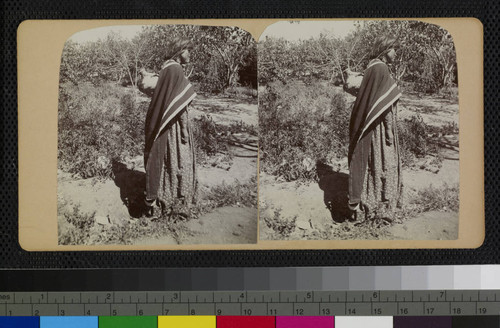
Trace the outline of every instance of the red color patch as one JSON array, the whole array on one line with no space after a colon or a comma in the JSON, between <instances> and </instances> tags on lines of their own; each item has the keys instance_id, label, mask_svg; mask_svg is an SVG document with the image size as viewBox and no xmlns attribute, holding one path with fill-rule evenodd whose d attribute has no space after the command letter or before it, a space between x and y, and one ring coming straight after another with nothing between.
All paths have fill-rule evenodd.
<instances>
[{"instance_id":1,"label":"red color patch","mask_svg":"<svg viewBox=\"0 0 500 328\"><path fill-rule=\"evenodd\" d=\"M254 327L263 328L275 328L275 316L218 316L217 319L217 328L256 328Z\"/></svg>"}]
</instances>

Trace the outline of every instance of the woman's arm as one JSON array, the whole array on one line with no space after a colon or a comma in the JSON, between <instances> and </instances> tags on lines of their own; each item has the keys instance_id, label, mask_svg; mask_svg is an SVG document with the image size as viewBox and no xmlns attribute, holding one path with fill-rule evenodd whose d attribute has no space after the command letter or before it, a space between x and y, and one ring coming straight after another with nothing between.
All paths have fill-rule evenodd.
<instances>
[{"instance_id":1,"label":"woman's arm","mask_svg":"<svg viewBox=\"0 0 500 328\"><path fill-rule=\"evenodd\" d=\"M393 129L392 125L393 125L392 113L392 109L391 108L383 117L383 123L385 130L386 145L391 146L393 143Z\"/></svg>"},{"instance_id":2,"label":"woman's arm","mask_svg":"<svg viewBox=\"0 0 500 328\"><path fill-rule=\"evenodd\" d=\"M181 142L184 144L188 142L188 132L187 128L189 123L188 124L188 119L187 108L184 108L179 115L179 122L181 130Z\"/></svg>"}]
</instances>

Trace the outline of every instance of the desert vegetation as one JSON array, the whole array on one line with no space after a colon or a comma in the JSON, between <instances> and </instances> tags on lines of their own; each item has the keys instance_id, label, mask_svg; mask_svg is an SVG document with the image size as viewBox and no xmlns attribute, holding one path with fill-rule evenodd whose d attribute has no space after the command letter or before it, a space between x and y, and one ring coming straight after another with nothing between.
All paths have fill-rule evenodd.
<instances>
[{"instance_id":1,"label":"desert vegetation","mask_svg":"<svg viewBox=\"0 0 500 328\"><path fill-rule=\"evenodd\" d=\"M257 116L256 44L250 34L238 28L183 25L146 25L132 38L125 38L116 32L111 32L97 41L77 42L68 40L62 52L60 74L58 120L58 168L62 179L59 184L59 243L64 244L98 244L131 243L145 236L174 235L183 223L177 218L165 218L156 222L146 221L141 213L144 172L142 161L144 146L144 123L151 94L145 91L148 78L158 73L164 60L165 50L170 40L176 37L189 38L195 46L191 53L191 63L185 71L204 105L195 99L190 109L198 166L210 170L216 170L214 176L230 170L235 179L219 179L218 184L202 185L200 203L193 210L192 217L197 218L220 207L229 206L256 208L256 151L253 151L247 162L252 162L255 170L253 178L238 178L240 160L235 163L235 139L251 140L251 149L257 137L257 128L254 123L225 115L243 109L248 111L248 116ZM68 188L102 188L113 181L123 206L128 209L123 213L113 207L103 214L102 208L92 208L83 204L89 200L68 196ZM104 216L108 219L95 219Z\"/></svg>"},{"instance_id":2,"label":"desert vegetation","mask_svg":"<svg viewBox=\"0 0 500 328\"><path fill-rule=\"evenodd\" d=\"M314 225L315 218L300 212L305 209L294 206L294 212L287 207L289 202L272 198L271 193L276 192L275 184L292 191L288 197L305 198L303 192L318 193L319 199L325 197L321 211L312 211L313 215L323 216L326 209L334 219L344 221L348 212L343 208L347 200L343 195L327 200L325 170L340 177L343 189L347 180L347 149L349 142L349 119L356 92L350 88L352 79L360 78L369 60L368 55L377 36L389 31L397 38L400 45L395 62L391 66L392 73L403 93L398 106L398 125L401 159L404 170L410 177L405 184L405 206L392 224L405 222L423 212L446 211L455 216L458 211L458 106L456 56L451 34L438 26L416 21L367 21L355 23L354 29L345 37L338 37L327 31L305 40L294 41L268 36L258 43L259 95L259 135L261 156L260 169L262 178L261 191L261 237L268 239L318 239L385 238L382 231L349 226L349 232L330 228L330 222ZM426 186L413 185L413 180L426 180ZM317 185L316 189L307 186Z\"/></svg>"}]
</instances>

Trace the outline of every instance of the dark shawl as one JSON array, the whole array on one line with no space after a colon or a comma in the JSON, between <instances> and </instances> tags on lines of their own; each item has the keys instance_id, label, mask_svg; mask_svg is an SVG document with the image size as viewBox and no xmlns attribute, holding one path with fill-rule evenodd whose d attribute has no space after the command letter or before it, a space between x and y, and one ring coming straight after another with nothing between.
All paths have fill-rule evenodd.
<instances>
[{"instance_id":1,"label":"dark shawl","mask_svg":"<svg viewBox=\"0 0 500 328\"><path fill-rule=\"evenodd\" d=\"M146 118L145 131L145 141L144 164L146 172L146 185L147 197L157 196L159 182L164 168L165 147L152 147L155 143L160 141L164 135L163 132L167 130L171 125L173 121L188 105L193 100L196 95L191 85L184 75L183 69L181 65L174 61L169 61L161 71L151 100ZM180 125L183 122L179 121Z\"/></svg>"},{"instance_id":2,"label":"dark shawl","mask_svg":"<svg viewBox=\"0 0 500 328\"><path fill-rule=\"evenodd\" d=\"M174 117L178 114L195 98L196 94L192 86L184 75L183 69L181 65L171 59L160 72L157 84L151 100L146 118L145 131L145 142L144 167L147 168L147 163L151 156L163 159L164 153L150 153L150 152L155 141L161 134Z\"/></svg>"},{"instance_id":3,"label":"dark shawl","mask_svg":"<svg viewBox=\"0 0 500 328\"><path fill-rule=\"evenodd\" d=\"M371 61L365 71L361 86L352 110L349 129L350 139L348 158L350 171L349 186L349 199L350 203L356 203L360 202L364 179L366 172L371 144L371 139L374 126L385 113L390 110L400 97L401 93L392 77L386 64L376 59Z\"/></svg>"}]
</instances>

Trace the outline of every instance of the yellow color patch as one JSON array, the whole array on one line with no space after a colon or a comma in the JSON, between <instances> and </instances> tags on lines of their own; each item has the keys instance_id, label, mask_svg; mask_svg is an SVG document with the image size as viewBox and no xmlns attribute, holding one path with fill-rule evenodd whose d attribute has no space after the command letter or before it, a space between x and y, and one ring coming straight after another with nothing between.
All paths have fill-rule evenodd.
<instances>
[{"instance_id":1,"label":"yellow color patch","mask_svg":"<svg viewBox=\"0 0 500 328\"><path fill-rule=\"evenodd\" d=\"M158 328L216 328L216 316L158 316Z\"/></svg>"}]
</instances>

